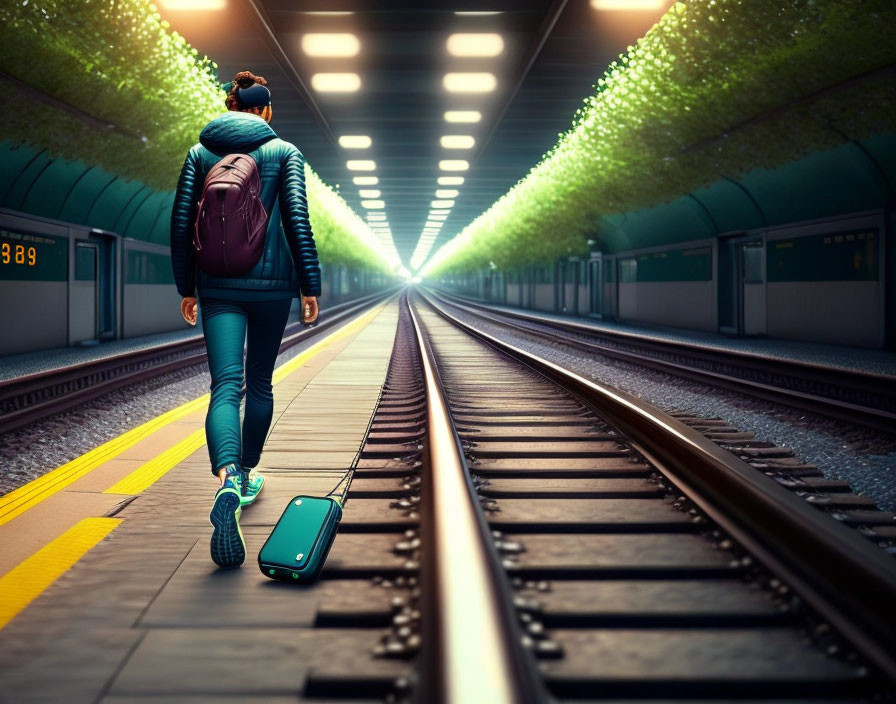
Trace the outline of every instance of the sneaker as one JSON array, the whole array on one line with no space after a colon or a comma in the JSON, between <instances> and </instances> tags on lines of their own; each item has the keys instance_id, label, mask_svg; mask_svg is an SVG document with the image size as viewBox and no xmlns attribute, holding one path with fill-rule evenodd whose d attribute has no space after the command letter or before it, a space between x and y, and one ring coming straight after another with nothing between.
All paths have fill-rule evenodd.
<instances>
[{"instance_id":1,"label":"sneaker","mask_svg":"<svg viewBox=\"0 0 896 704\"><path fill-rule=\"evenodd\" d=\"M213 506L209 518L214 529L210 545L212 560L221 567L236 567L244 562L246 555L245 541L239 525L239 518L242 510L241 501L242 475L235 465L229 465L223 486L216 493Z\"/></svg>"},{"instance_id":2,"label":"sneaker","mask_svg":"<svg viewBox=\"0 0 896 704\"><path fill-rule=\"evenodd\" d=\"M244 468L244 472L248 470L248 480L246 484L246 494L240 497L240 503L241 507L251 504L257 497L263 487L265 482L265 478L261 473L254 469Z\"/></svg>"}]
</instances>

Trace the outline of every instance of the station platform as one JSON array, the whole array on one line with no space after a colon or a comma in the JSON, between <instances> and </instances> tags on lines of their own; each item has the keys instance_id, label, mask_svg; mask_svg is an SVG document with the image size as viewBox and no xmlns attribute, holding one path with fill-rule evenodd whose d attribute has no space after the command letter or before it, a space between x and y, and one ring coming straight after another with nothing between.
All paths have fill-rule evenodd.
<instances>
[{"instance_id":1,"label":"station platform","mask_svg":"<svg viewBox=\"0 0 896 704\"><path fill-rule=\"evenodd\" d=\"M274 418L259 468L268 479L262 494L243 514L241 523L247 544L247 560L240 570L219 570L209 556L209 512L218 483L211 475L204 431L208 394L171 411L0 498L0 702L41 702L218 701L219 695L239 696L241 701L295 701L308 671L316 667L352 670L349 644L378 638L375 630L335 629L310 631L320 608L366 610L379 603L386 612L391 594L367 582L324 580L309 589L273 582L259 572L255 556L290 498L298 494L327 495L356 459L382 388L396 331L398 310L395 300L380 305L334 331L274 371ZM362 558L366 547L356 534L339 532L329 563ZM366 508L363 500L346 505L344 524ZM383 669L398 672L398 662L383 661Z\"/></svg>"},{"instance_id":2,"label":"station platform","mask_svg":"<svg viewBox=\"0 0 896 704\"><path fill-rule=\"evenodd\" d=\"M733 337L716 333L677 329L641 324L606 321L595 318L564 315L542 311L490 303L461 297L456 297L462 301L485 306L497 313L536 315L547 322L570 323L593 329L595 333L604 332L630 336L650 341L684 344L713 351L734 352L775 360L802 362L827 367L883 375L896 376L896 352L882 350L779 339Z\"/></svg>"}]
</instances>

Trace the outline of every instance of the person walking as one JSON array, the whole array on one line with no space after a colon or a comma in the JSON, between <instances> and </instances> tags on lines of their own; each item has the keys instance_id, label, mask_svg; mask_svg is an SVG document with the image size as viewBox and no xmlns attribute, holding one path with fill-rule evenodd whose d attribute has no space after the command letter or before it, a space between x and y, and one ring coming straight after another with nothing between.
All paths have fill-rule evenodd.
<instances>
[{"instance_id":1,"label":"person walking","mask_svg":"<svg viewBox=\"0 0 896 704\"><path fill-rule=\"evenodd\" d=\"M189 150L181 171L173 204L170 233L172 266L177 290L182 297L181 314L190 325L195 325L199 306L211 377L210 398L205 427L212 474L220 481L209 517L213 530L210 547L212 560L222 568L242 565L247 552L239 521L242 508L253 502L264 485L264 477L256 469L273 415L272 373L293 299L301 296L302 322L311 323L317 319L321 277L316 249L307 211L303 155L296 146L279 138L269 124L272 116L271 95L264 78L241 70L225 88L228 112L210 121L200 132L199 142ZM262 254L253 268L239 276L210 276L199 267L192 237L207 173L225 154L248 154L255 160L260 180L260 199L267 217ZM246 399L241 433L239 411L244 373L246 378ZM242 351L246 342L245 371Z\"/></svg>"}]
</instances>

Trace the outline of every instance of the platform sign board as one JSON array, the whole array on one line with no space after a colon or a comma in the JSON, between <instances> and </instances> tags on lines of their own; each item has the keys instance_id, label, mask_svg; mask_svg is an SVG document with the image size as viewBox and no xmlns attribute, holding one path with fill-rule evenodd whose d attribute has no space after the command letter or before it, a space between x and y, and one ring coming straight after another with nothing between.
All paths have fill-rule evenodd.
<instances>
[{"instance_id":1,"label":"platform sign board","mask_svg":"<svg viewBox=\"0 0 896 704\"><path fill-rule=\"evenodd\" d=\"M767 277L769 282L848 281L877 281L879 277L879 265L878 250L880 237L877 227L851 231L769 240L767 247Z\"/></svg>"},{"instance_id":2,"label":"platform sign board","mask_svg":"<svg viewBox=\"0 0 896 704\"><path fill-rule=\"evenodd\" d=\"M0 280L41 281L66 281L68 277L68 238L42 234L34 234L0 229Z\"/></svg>"}]
</instances>

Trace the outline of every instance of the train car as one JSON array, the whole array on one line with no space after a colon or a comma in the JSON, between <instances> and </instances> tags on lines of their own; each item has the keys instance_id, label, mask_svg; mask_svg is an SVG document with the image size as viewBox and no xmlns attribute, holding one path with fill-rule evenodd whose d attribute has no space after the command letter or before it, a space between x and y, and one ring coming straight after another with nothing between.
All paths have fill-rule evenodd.
<instances>
[{"instance_id":1,"label":"train car","mask_svg":"<svg viewBox=\"0 0 896 704\"><path fill-rule=\"evenodd\" d=\"M180 313L180 298L174 285L168 246L124 236L104 230L0 208L0 331L0 356L59 347L97 345L105 341L182 330L185 325ZM390 283L383 274L324 263L322 267L322 306L360 297ZM40 325L22 325L24 320L41 321ZM299 300L294 299L293 313L298 316Z\"/></svg>"}]
</instances>

